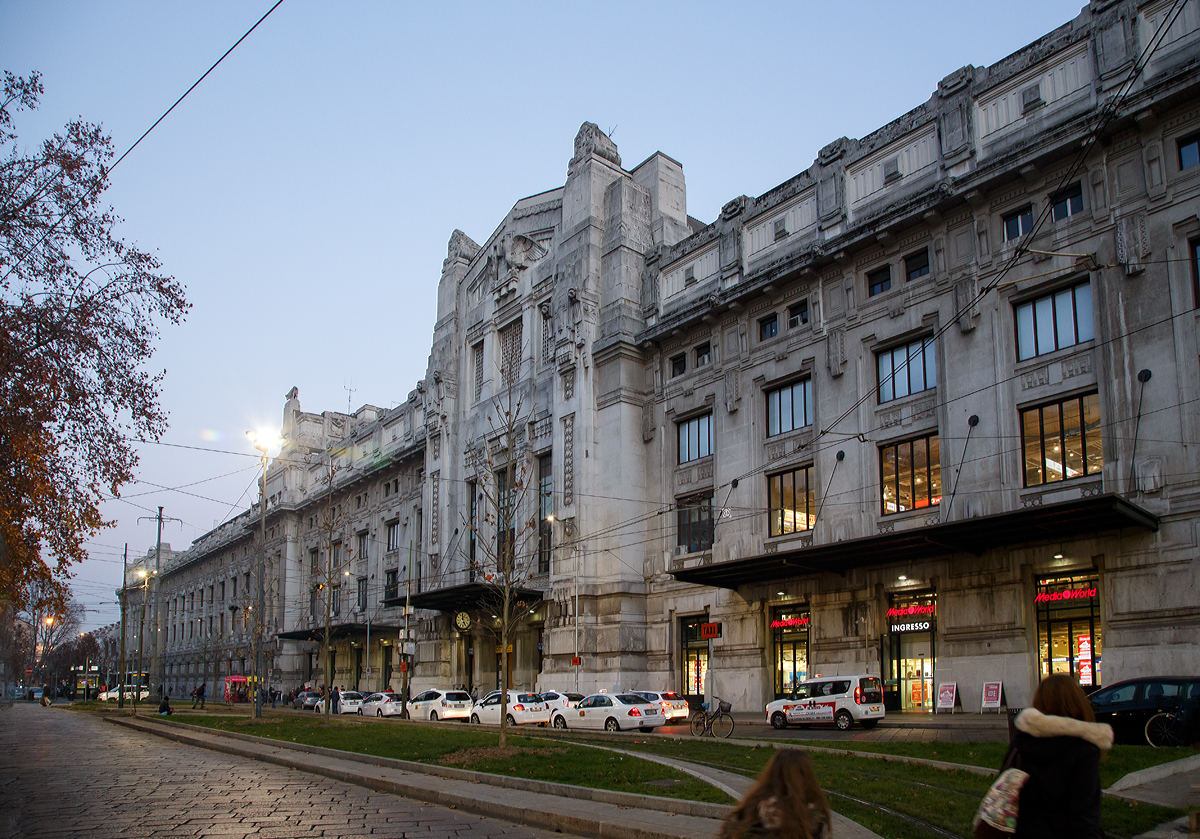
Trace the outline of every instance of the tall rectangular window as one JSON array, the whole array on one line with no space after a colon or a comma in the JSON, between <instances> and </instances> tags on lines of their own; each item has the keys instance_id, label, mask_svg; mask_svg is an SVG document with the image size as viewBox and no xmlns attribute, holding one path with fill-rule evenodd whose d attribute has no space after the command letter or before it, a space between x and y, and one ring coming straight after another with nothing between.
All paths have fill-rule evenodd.
<instances>
[{"instance_id":1,"label":"tall rectangular window","mask_svg":"<svg viewBox=\"0 0 1200 839\"><path fill-rule=\"evenodd\" d=\"M511 571L515 558L515 526L516 512L513 508L517 497L508 468L496 471L497 514L496 535L497 540L496 553L498 570L504 572Z\"/></svg>"},{"instance_id":2,"label":"tall rectangular window","mask_svg":"<svg viewBox=\"0 0 1200 839\"><path fill-rule=\"evenodd\" d=\"M767 412L768 436L772 436L808 426L812 424L811 378L778 389L767 392Z\"/></svg>"},{"instance_id":3,"label":"tall rectangular window","mask_svg":"<svg viewBox=\"0 0 1200 839\"><path fill-rule=\"evenodd\" d=\"M707 365L711 363L711 342L705 342L694 349L695 367L699 368Z\"/></svg>"},{"instance_id":4,"label":"tall rectangular window","mask_svg":"<svg viewBox=\"0 0 1200 839\"><path fill-rule=\"evenodd\" d=\"M686 372L686 354L680 354L670 358L670 369L672 378L682 375Z\"/></svg>"},{"instance_id":5,"label":"tall rectangular window","mask_svg":"<svg viewBox=\"0 0 1200 839\"><path fill-rule=\"evenodd\" d=\"M936 358L934 350L933 338L925 338L888 350L877 353L878 401L884 403L921 391L936 388Z\"/></svg>"},{"instance_id":6,"label":"tall rectangular window","mask_svg":"<svg viewBox=\"0 0 1200 839\"><path fill-rule=\"evenodd\" d=\"M809 313L808 300L804 299L788 307L788 329L794 329L809 322Z\"/></svg>"},{"instance_id":7,"label":"tall rectangular window","mask_svg":"<svg viewBox=\"0 0 1200 839\"><path fill-rule=\"evenodd\" d=\"M357 609L360 613L366 611L367 605L367 578L361 577L357 579Z\"/></svg>"},{"instance_id":8,"label":"tall rectangular window","mask_svg":"<svg viewBox=\"0 0 1200 839\"><path fill-rule=\"evenodd\" d=\"M509 385L516 382L520 378L522 355L522 321L518 319L504 328L500 332L501 368L501 380L504 385Z\"/></svg>"},{"instance_id":9,"label":"tall rectangular window","mask_svg":"<svg viewBox=\"0 0 1200 839\"><path fill-rule=\"evenodd\" d=\"M940 452L938 434L933 434L880 447L880 457L881 513L885 515L938 505L941 497Z\"/></svg>"},{"instance_id":10,"label":"tall rectangular window","mask_svg":"<svg viewBox=\"0 0 1200 839\"><path fill-rule=\"evenodd\" d=\"M552 361L554 357L554 347L553 318L547 302L547 310L542 313L541 323L542 325L542 362Z\"/></svg>"},{"instance_id":11,"label":"tall rectangular window","mask_svg":"<svg viewBox=\"0 0 1200 839\"><path fill-rule=\"evenodd\" d=\"M332 568L335 572L338 571L341 561L341 550L342 546L340 541L332 544L332 555L331 560L332 564Z\"/></svg>"},{"instance_id":12,"label":"tall rectangular window","mask_svg":"<svg viewBox=\"0 0 1200 839\"><path fill-rule=\"evenodd\" d=\"M814 504L815 500L811 465L768 476L769 516L769 536L778 536L811 529L815 523L816 510Z\"/></svg>"},{"instance_id":13,"label":"tall rectangular window","mask_svg":"<svg viewBox=\"0 0 1200 839\"><path fill-rule=\"evenodd\" d=\"M1191 270L1193 285L1193 292L1194 308L1200 308L1200 239L1189 241L1188 245L1190 254Z\"/></svg>"},{"instance_id":14,"label":"tall rectangular window","mask_svg":"<svg viewBox=\"0 0 1200 839\"><path fill-rule=\"evenodd\" d=\"M334 616L340 616L341 600L341 584L335 584L332 588L332 604L331 611Z\"/></svg>"},{"instance_id":15,"label":"tall rectangular window","mask_svg":"<svg viewBox=\"0 0 1200 839\"><path fill-rule=\"evenodd\" d=\"M1018 304L1015 310L1017 337L1018 360L1023 360L1094 339L1090 282L1084 282L1075 286Z\"/></svg>"},{"instance_id":16,"label":"tall rectangular window","mask_svg":"<svg viewBox=\"0 0 1200 839\"><path fill-rule=\"evenodd\" d=\"M356 559L360 561L366 561L369 557L369 532L365 531L357 534L358 553Z\"/></svg>"},{"instance_id":17,"label":"tall rectangular window","mask_svg":"<svg viewBox=\"0 0 1200 839\"><path fill-rule=\"evenodd\" d=\"M1027 206L1002 217L1004 238L1005 242L1013 241L1030 232L1033 227L1032 206Z\"/></svg>"},{"instance_id":18,"label":"tall rectangular window","mask_svg":"<svg viewBox=\"0 0 1200 839\"><path fill-rule=\"evenodd\" d=\"M1192 168L1200 164L1200 136L1194 135L1178 141L1178 145L1180 169L1184 170Z\"/></svg>"},{"instance_id":19,"label":"tall rectangular window","mask_svg":"<svg viewBox=\"0 0 1200 839\"><path fill-rule=\"evenodd\" d=\"M761 341L773 338L778 334L778 316L774 313L759 320L759 340Z\"/></svg>"},{"instance_id":20,"label":"tall rectangular window","mask_svg":"<svg viewBox=\"0 0 1200 839\"><path fill-rule=\"evenodd\" d=\"M922 248L922 249L907 256L904 258L906 281L912 281L930 273L930 265L928 248Z\"/></svg>"},{"instance_id":21,"label":"tall rectangular window","mask_svg":"<svg viewBox=\"0 0 1200 839\"><path fill-rule=\"evenodd\" d=\"M554 511L552 459L550 455L538 457L539 487L538 569L538 573L548 573L550 569L552 546L552 516Z\"/></svg>"},{"instance_id":22,"label":"tall rectangular window","mask_svg":"<svg viewBox=\"0 0 1200 839\"><path fill-rule=\"evenodd\" d=\"M1100 473L1103 465L1102 441L1098 394L1093 393L1020 411L1025 468L1025 486L1030 487Z\"/></svg>"},{"instance_id":23,"label":"tall rectangular window","mask_svg":"<svg viewBox=\"0 0 1200 839\"><path fill-rule=\"evenodd\" d=\"M712 451L711 420L711 414L707 414L677 423L679 452L679 463L681 464L711 455Z\"/></svg>"},{"instance_id":24,"label":"tall rectangular window","mask_svg":"<svg viewBox=\"0 0 1200 839\"><path fill-rule=\"evenodd\" d=\"M1052 199L1052 208L1053 220L1057 222L1081 213L1083 209L1083 199L1081 183L1077 183L1058 194Z\"/></svg>"},{"instance_id":25,"label":"tall rectangular window","mask_svg":"<svg viewBox=\"0 0 1200 839\"><path fill-rule=\"evenodd\" d=\"M398 595L398 569L390 569L385 572L384 599L395 599Z\"/></svg>"},{"instance_id":26,"label":"tall rectangular window","mask_svg":"<svg viewBox=\"0 0 1200 839\"><path fill-rule=\"evenodd\" d=\"M479 341L472 347L472 357L474 380L474 400L477 401L481 398L484 375L484 346L483 341Z\"/></svg>"},{"instance_id":27,"label":"tall rectangular window","mask_svg":"<svg viewBox=\"0 0 1200 839\"><path fill-rule=\"evenodd\" d=\"M398 540L398 521L394 521L386 523L386 543L388 552L397 551L399 547Z\"/></svg>"},{"instance_id":28,"label":"tall rectangular window","mask_svg":"<svg viewBox=\"0 0 1200 839\"><path fill-rule=\"evenodd\" d=\"M677 501L678 545L690 552L706 550L712 548L714 528L712 493L694 496Z\"/></svg>"},{"instance_id":29,"label":"tall rectangular window","mask_svg":"<svg viewBox=\"0 0 1200 839\"><path fill-rule=\"evenodd\" d=\"M869 296L875 296L890 289L891 285L890 265L885 265L867 274L867 280Z\"/></svg>"},{"instance_id":30,"label":"tall rectangular window","mask_svg":"<svg viewBox=\"0 0 1200 839\"><path fill-rule=\"evenodd\" d=\"M467 540L469 568L469 581L474 582L477 564L476 556L478 521L478 488L476 482L472 481L467 483L468 499L468 527Z\"/></svg>"}]
</instances>

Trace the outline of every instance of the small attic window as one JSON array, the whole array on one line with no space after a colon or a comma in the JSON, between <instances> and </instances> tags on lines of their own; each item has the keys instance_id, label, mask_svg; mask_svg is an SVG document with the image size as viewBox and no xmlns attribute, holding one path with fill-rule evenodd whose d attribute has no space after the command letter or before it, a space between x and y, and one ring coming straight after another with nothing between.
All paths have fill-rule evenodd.
<instances>
[{"instance_id":1,"label":"small attic window","mask_svg":"<svg viewBox=\"0 0 1200 839\"><path fill-rule=\"evenodd\" d=\"M891 183L900 179L902 175L899 169L899 165L898 158L891 158L884 161L883 165L884 179L885 183Z\"/></svg>"},{"instance_id":2,"label":"small attic window","mask_svg":"<svg viewBox=\"0 0 1200 839\"><path fill-rule=\"evenodd\" d=\"M786 220L783 218L779 218L774 221L774 240L777 241L787 237L789 233L786 226Z\"/></svg>"},{"instance_id":3,"label":"small attic window","mask_svg":"<svg viewBox=\"0 0 1200 839\"><path fill-rule=\"evenodd\" d=\"M694 266L690 265L684 269L684 282L686 286L694 284L696 281L694 270Z\"/></svg>"}]
</instances>

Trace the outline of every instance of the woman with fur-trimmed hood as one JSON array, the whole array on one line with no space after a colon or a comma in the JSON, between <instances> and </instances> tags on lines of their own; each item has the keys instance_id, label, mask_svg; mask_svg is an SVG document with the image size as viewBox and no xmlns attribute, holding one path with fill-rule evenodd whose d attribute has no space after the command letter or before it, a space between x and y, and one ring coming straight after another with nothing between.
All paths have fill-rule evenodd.
<instances>
[{"instance_id":1,"label":"woman with fur-trimmed hood","mask_svg":"<svg viewBox=\"0 0 1200 839\"><path fill-rule=\"evenodd\" d=\"M1018 730L1004 766L1015 766L1029 775L1020 793L1015 839L1102 839L1104 835L1101 825L1101 789L1099 767L1102 752L1113 747L1113 731L1109 725L1096 723L1090 703L1081 689L1068 674L1054 674L1043 680L1035 692L1031 707L1023 711L1014 722Z\"/></svg>"}]
</instances>

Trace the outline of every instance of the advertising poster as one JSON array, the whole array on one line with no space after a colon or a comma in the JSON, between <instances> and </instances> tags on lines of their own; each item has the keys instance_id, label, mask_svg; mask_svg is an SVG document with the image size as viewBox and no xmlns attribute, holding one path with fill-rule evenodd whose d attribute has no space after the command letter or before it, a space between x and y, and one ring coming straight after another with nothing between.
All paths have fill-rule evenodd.
<instances>
[{"instance_id":1,"label":"advertising poster","mask_svg":"<svg viewBox=\"0 0 1200 839\"><path fill-rule=\"evenodd\" d=\"M983 685L981 709L992 708L1000 709L1002 695L1002 682L997 681L993 682L985 682Z\"/></svg>"},{"instance_id":2,"label":"advertising poster","mask_svg":"<svg viewBox=\"0 0 1200 839\"><path fill-rule=\"evenodd\" d=\"M787 718L789 722L829 722L834 720L834 702L821 702L812 701L794 706L787 710Z\"/></svg>"},{"instance_id":3,"label":"advertising poster","mask_svg":"<svg viewBox=\"0 0 1200 839\"><path fill-rule=\"evenodd\" d=\"M943 683L938 686L937 705L937 709L948 709L952 710L955 706L956 694L956 683Z\"/></svg>"},{"instance_id":4,"label":"advertising poster","mask_svg":"<svg viewBox=\"0 0 1200 839\"><path fill-rule=\"evenodd\" d=\"M1079 635L1077 639L1077 649L1078 683L1083 686L1089 686L1093 683L1092 660L1092 640L1090 635Z\"/></svg>"}]
</instances>

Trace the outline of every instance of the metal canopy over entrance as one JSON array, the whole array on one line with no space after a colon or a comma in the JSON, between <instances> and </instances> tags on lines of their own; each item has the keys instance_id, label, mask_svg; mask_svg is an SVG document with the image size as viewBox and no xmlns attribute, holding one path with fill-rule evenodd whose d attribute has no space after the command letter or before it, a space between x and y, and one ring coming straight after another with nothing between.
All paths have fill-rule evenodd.
<instances>
[{"instance_id":1,"label":"metal canopy over entrance","mask_svg":"<svg viewBox=\"0 0 1200 839\"><path fill-rule=\"evenodd\" d=\"M414 608L436 610L444 612L469 611L485 607L491 608L499 603L503 593L494 586L476 582L415 593L407 598L403 595L382 600L384 607L403 607L407 602ZM513 587L512 594L515 600L524 601L529 607L543 600L544 592Z\"/></svg>"},{"instance_id":2,"label":"metal canopy over entrance","mask_svg":"<svg viewBox=\"0 0 1200 839\"><path fill-rule=\"evenodd\" d=\"M678 581L734 589L738 586L821 572L843 573L854 568L927 559L961 552L981 556L986 549L1042 541L1062 541L1125 528L1138 528L1156 533L1160 524L1157 516L1113 493L1098 496L902 531L700 566L672 572Z\"/></svg>"},{"instance_id":3,"label":"metal canopy over entrance","mask_svg":"<svg viewBox=\"0 0 1200 839\"><path fill-rule=\"evenodd\" d=\"M331 643L350 638L365 637L367 633L367 623L335 623L330 625L330 634L329 639ZM282 633L278 633L276 637L282 640L324 642L324 626L320 625L312 628L300 629ZM381 639L385 633L398 633L402 627L398 625L371 622L370 629L372 635L379 633Z\"/></svg>"}]
</instances>

